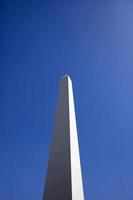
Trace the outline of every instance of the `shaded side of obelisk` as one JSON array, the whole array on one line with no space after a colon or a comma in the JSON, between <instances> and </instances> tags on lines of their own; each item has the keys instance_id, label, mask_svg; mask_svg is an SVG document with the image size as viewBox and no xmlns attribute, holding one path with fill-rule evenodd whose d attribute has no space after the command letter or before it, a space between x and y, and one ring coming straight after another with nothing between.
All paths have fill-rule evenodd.
<instances>
[{"instance_id":1,"label":"shaded side of obelisk","mask_svg":"<svg viewBox=\"0 0 133 200\"><path fill-rule=\"evenodd\" d=\"M72 84L70 79L67 75L62 77L60 85L60 91L59 96L56 113L55 126L54 126L52 142L49 159L45 186L43 200L84 200L83 191L81 171L80 164L79 152L78 143L76 123L73 97Z\"/></svg>"}]
</instances>

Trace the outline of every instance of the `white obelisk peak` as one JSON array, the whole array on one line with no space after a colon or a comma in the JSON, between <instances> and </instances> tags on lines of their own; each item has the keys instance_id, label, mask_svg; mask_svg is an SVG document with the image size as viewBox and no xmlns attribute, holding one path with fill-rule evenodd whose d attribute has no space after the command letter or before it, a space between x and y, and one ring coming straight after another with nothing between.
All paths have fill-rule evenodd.
<instances>
[{"instance_id":1,"label":"white obelisk peak","mask_svg":"<svg viewBox=\"0 0 133 200\"><path fill-rule=\"evenodd\" d=\"M71 77L67 74L66 74L61 77L63 78L65 77L69 78Z\"/></svg>"},{"instance_id":2,"label":"white obelisk peak","mask_svg":"<svg viewBox=\"0 0 133 200\"><path fill-rule=\"evenodd\" d=\"M55 123L51 148L48 165L48 168L44 193L43 200L84 200L82 180L79 151L78 142L76 122L73 96L72 83L70 78L68 75L64 75L61 79L60 90L57 108L56 115Z\"/></svg>"}]
</instances>

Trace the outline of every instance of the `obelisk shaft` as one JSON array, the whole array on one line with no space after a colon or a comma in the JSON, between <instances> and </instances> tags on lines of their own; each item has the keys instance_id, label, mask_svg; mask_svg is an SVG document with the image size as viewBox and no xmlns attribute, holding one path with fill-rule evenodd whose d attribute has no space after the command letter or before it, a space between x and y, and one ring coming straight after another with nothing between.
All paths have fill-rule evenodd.
<instances>
[{"instance_id":1,"label":"obelisk shaft","mask_svg":"<svg viewBox=\"0 0 133 200\"><path fill-rule=\"evenodd\" d=\"M72 86L70 78L68 76L64 76L61 80L60 86L60 90L56 113L55 126L54 125L53 135L50 153L47 173L44 193L43 200L82 200L84 199L83 195L82 180L81 174L79 154L77 134L75 115L74 107L73 98Z\"/></svg>"}]
</instances>

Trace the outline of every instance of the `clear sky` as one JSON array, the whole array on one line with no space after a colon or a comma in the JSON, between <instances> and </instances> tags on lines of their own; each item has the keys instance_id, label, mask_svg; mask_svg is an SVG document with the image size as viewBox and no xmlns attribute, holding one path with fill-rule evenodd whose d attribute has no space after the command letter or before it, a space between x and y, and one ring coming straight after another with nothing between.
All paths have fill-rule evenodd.
<instances>
[{"instance_id":1,"label":"clear sky","mask_svg":"<svg viewBox=\"0 0 133 200\"><path fill-rule=\"evenodd\" d=\"M85 200L133 200L133 0L111 0L63 1L59 0L55 1L18 1L6 0L0 3L0 34L1 38L0 59L0 199L5 200L41 200L51 139L58 93L60 77L65 74L69 74L73 82L81 158L84 186Z\"/></svg>"}]
</instances>

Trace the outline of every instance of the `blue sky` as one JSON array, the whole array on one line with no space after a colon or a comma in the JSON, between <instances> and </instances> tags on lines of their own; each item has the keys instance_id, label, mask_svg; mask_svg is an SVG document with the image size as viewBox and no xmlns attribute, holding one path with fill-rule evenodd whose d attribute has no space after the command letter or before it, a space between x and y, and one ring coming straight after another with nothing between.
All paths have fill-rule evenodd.
<instances>
[{"instance_id":1,"label":"blue sky","mask_svg":"<svg viewBox=\"0 0 133 200\"><path fill-rule=\"evenodd\" d=\"M74 94L77 119L84 186L85 200L92 200L133 200L133 1L129 0L117 0L59 1L10 1L6 0L0 3L1 46L0 51L0 199L5 200L41 200L47 164L50 143L51 139L58 93L60 77L65 74L69 74L73 82Z\"/></svg>"}]
</instances>

